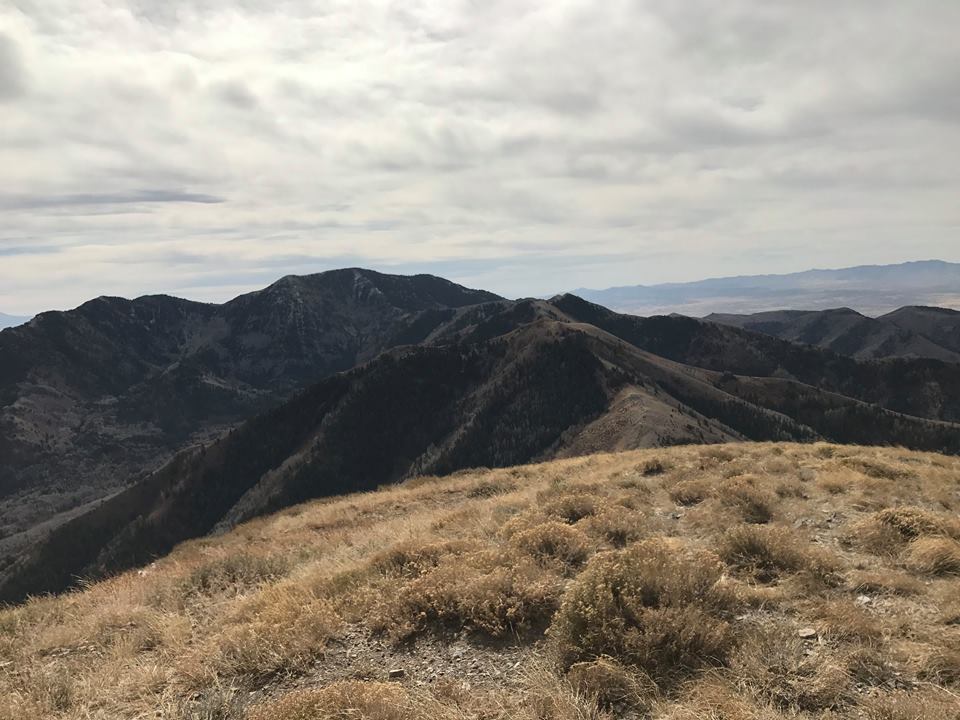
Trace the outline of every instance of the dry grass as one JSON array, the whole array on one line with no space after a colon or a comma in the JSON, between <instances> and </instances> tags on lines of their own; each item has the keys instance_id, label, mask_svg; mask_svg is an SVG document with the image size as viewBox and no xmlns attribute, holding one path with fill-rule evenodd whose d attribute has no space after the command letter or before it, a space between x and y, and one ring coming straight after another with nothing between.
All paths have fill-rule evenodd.
<instances>
[{"instance_id":1,"label":"dry grass","mask_svg":"<svg viewBox=\"0 0 960 720\"><path fill-rule=\"evenodd\" d=\"M820 717L877 720L957 720L960 672L960 579L960 460L900 450L816 445L737 444L600 455L519 468L462 472L447 478L423 478L377 492L315 502L246 524L223 536L189 542L150 566L57 598L40 598L0 611L0 719L106 720L155 717L183 720L291 720L303 718L489 720L610 720L615 718L767 720ZM399 682L385 682L394 663L409 670ZM455 660L443 659L452 642L463 648ZM443 667L445 675L424 676L429 666Z\"/></svg>"},{"instance_id":2,"label":"dry grass","mask_svg":"<svg viewBox=\"0 0 960 720\"><path fill-rule=\"evenodd\" d=\"M721 616L730 601L718 585L724 568L718 557L709 551L689 546L679 541L657 538L638 543L625 550L598 555L576 579L567 591L550 631L564 667L607 656L636 667L658 683L667 682L698 668L722 662L734 641L729 625Z\"/></svg>"}]
</instances>

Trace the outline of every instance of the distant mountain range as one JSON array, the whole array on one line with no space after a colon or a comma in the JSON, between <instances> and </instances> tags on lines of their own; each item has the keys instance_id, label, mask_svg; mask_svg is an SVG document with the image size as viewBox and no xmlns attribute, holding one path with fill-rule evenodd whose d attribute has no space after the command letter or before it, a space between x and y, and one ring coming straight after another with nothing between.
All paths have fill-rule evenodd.
<instances>
[{"instance_id":1,"label":"distant mountain range","mask_svg":"<svg viewBox=\"0 0 960 720\"><path fill-rule=\"evenodd\" d=\"M677 313L692 316L701 316L713 313L748 313L784 309L815 310L848 307L870 316L882 315L904 306L935 306L960 309L960 264L933 260L881 266L863 266L833 270L811 270L792 274L747 276L710 279L696 282L616 287L603 290L580 289L573 292L580 296L618 311L641 315Z\"/></svg>"},{"instance_id":2,"label":"distant mountain range","mask_svg":"<svg viewBox=\"0 0 960 720\"><path fill-rule=\"evenodd\" d=\"M960 363L960 311L942 308L922 307L905 307L874 319L846 308L817 311L774 311L743 315L717 313L706 316L706 320L775 336L786 340L820 346L858 359L875 359L895 357L922 357Z\"/></svg>"},{"instance_id":3,"label":"distant mountain range","mask_svg":"<svg viewBox=\"0 0 960 720\"><path fill-rule=\"evenodd\" d=\"M29 317L16 316L8 315L0 312L0 329L20 325L28 321Z\"/></svg>"},{"instance_id":4,"label":"distant mountain range","mask_svg":"<svg viewBox=\"0 0 960 720\"><path fill-rule=\"evenodd\" d=\"M620 314L572 295L512 301L430 276L401 277L350 269L284 280L220 306L162 297L97 299L72 311L41 314L29 325L0 332L0 517L5 537L0 542L0 601L67 587L79 576L99 576L164 553L176 543L303 500L367 488L409 477L607 450L741 439L875 443L960 453L960 364L939 359L904 357L863 360L724 324L681 317L643 318ZM927 338L940 332L937 317L911 314L910 332Z\"/></svg>"}]
</instances>

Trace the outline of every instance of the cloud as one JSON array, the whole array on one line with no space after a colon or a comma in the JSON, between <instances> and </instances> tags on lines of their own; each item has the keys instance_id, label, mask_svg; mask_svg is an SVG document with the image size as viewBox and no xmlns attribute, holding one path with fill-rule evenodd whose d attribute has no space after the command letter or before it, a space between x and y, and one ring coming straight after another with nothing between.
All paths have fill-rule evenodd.
<instances>
[{"instance_id":1,"label":"cloud","mask_svg":"<svg viewBox=\"0 0 960 720\"><path fill-rule=\"evenodd\" d=\"M0 103L11 101L25 94L26 84L25 72L22 66L18 49L13 40L4 34L0 32Z\"/></svg>"},{"instance_id":2,"label":"cloud","mask_svg":"<svg viewBox=\"0 0 960 720\"><path fill-rule=\"evenodd\" d=\"M217 301L285 274L345 264L437 272L508 295L546 294L573 287L595 287L932 257L959 261L960 126L959 47L951 35L960 22L960 3L930 0L917 6L886 0L790 3L645 0L486 0L328 0L113 0L22 0L0 11L0 102L2 106L0 193L0 310L22 313L77 304L92 295L178 291Z\"/></svg>"},{"instance_id":3,"label":"cloud","mask_svg":"<svg viewBox=\"0 0 960 720\"><path fill-rule=\"evenodd\" d=\"M0 210L53 208L66 206L113 205L162 203L190 203L213 204L225 202L224 198L208 194L166 190L141 190L135 191L111 193L80 193L44 196L0 195Z\"/></svg>"}]
</instances>

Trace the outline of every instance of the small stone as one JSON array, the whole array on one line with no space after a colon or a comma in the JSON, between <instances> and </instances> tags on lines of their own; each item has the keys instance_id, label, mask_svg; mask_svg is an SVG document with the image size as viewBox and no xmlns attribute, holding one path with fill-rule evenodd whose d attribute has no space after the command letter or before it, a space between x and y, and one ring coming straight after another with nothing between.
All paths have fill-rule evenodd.
<instances>
[{"instance_id":1,"label":"small stone","mask_svg":"<svg viewBox=\"0 0 960 720\"><path fill-rule=\"evenodd\" d=\"M856 604L860 606L864 606L869 604L873 601L869 596L863 595L859 595L856 599Z\"/></svg>"},{"instance_id":2,"label":"small stone","mask_svg":"<svg viewBox=\"0 0 960 720\"><path fill-rule=\"evenodd\" d=\"M406 675L405 669L400 668L397 668L389 670L388 677L391 680L396 680L403 679Z\"/></svg>"},{"instance_id":3,"label":"small stone","mask_svg":"<svg viewBox=\"0 0 960 720\"><path fill-rule=\"evenodd\" d=\"M812 639L816 638L818 634L815 628L810 627L806 627L799 630L797 635L802 639Z\"/></svg>"}]
</instances>

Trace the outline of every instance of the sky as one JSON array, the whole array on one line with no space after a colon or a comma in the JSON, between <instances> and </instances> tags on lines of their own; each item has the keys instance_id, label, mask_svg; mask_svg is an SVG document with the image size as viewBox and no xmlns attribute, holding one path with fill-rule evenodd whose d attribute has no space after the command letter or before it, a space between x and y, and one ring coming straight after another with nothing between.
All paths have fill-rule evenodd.
<instances>
[{"instance_id":1,"label":"sky","mask_svg":"<svg viewBox=\"0 0 960 720\"><path fill-rule=\"evenodd\" d=\"M399 273L428 272L510 296L545 295L565 289L692 280L707 277L925 259L960 260L960 3L955 0L865 0L782 2L763 0L555 0L4 0L0 5L0 311L17 314L72 307L93 296L162 293L218 302L286 275L359 265Z\"/></svg>"}]
</instances>

